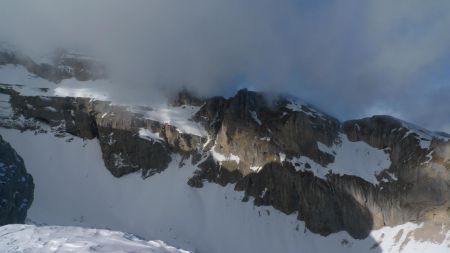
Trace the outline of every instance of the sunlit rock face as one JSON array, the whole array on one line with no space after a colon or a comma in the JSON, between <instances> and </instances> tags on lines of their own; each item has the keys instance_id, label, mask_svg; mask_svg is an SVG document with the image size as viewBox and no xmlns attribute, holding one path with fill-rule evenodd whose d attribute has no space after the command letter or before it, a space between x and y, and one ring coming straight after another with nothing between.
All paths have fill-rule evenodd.
<instances>
[{"instance_id":1,"label":"sunlit rock face","mask_svg":"<svg viewBox=\"0 0 450 253\"><path fill-rule=\"evenodd\" d=\"M0 225L15 223L23 223L26 217L27 212L33 201L33 193L34 187L33 180L30 174L27 173L23 160L7 142L0 136Z\"/></svg>"},{"instance_id":2,"label":"sunlit rock face","mask_svg":"<svg viewBox=\"0 0 450 253\"><path fill-rule=\"evenodd\" d=\"M243 190L250 196L254 197L256 205L271 205L287 213L298 212L298 218L304 220L311 230L324 234L345 230L356 237L365 236L371 229L389 225L401 224L410 221L420 222L426 220L449 223L441 216L448 217L449 197L449 171L448 154L445 158L449 143L447 136L430 132L388 116L380 116L341 123L307 105L280 99L270 106L262 96L256 92L241 91L226 103L215 98L216 105L207 104L200 110L199 114L209 115L222 115L222 124L216 128L216 138L212 149L215 162L207 161L201 167L202 171L191 180L192 185L200 185L200 177L222 184L237 182L236 189ZM224 107L216 114L208 112L211 108L220 107ZM348 163L342 160L344 154Z\"/></svg>"}]
</instances>

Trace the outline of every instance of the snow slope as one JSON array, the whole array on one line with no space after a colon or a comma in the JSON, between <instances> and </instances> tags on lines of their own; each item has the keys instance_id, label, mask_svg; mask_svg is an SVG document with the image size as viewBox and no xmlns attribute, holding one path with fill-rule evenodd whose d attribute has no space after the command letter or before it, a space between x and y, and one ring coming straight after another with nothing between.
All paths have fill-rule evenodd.
<instances>
[{"instance_id":1,"label":"snow slope","mask_svg":"<svg viewBox=\"0 0 450 253\"><path fill-rule=\"evenodd\" d=\"M35 182L35 200L29 212L29 217L33 222L55 225L70 225L106 228L129 232L147 238L157 238L181 248L196 252L218 253L265 252L398 252L401 247L403 252L448 252L450 237L448 230L444 230L437 241L422 241L413 233L421 226L410 224L374 231L366 240L354 240L347 233L342 232L325 237L312 233L305 229L304 223L297 220L296 215L286 215L270 207L255 207L252 202L242 202L243 194L235 191L231 185L224 187L214 184L206 183L203 188L192 188L186 184L195 169L189 162L179 168L180 158L175 157L167 170L143 180L138 173L125 176L121 178L114 178L103 165L100 148L97 140L85 140L54 137L51 133L35 135L32 131L21 133L16 130L0 129L0 133L17 151L24 158L28 171L33 175Z\"/></svg>"},{"instance_id":2,"label":"snow slope","mask_svg":"<svg viewBox=\"0 0 450 253\"><path fill-rule=\"evenodd\" d=\"M89 229L77 227L48 226L38 227L31 225L8 225L0 227L0 248L2 253L19 253L23 252L30 253L51 253L55 252L62 253L68 253L72 252L83 253L95 252L102 253L130 253L134 252L147 253L188 253L188 251L180 250L167 245L161 241L144 241L132 235L108 230L93 229Z\"/></svg>"}]
</instances>

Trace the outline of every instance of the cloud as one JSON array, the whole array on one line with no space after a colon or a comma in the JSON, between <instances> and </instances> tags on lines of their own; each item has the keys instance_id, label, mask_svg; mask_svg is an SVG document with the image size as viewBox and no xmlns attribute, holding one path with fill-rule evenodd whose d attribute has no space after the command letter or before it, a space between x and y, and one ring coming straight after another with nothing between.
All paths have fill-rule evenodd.
<instances>
[{"instance_id":1,"label":"cloud","mask_svg":"<svg viewBox=\"0 0 450 253\"><path fill-rule=\"evenodd\" d=\"M0 6L0 39L8 39L30 50L40 51L60 46L78 47L93 51L109 63L116 83L110 91L137 101L156 99L156 91L162 89L169 93L184 86L201 95L231 95L237 88L248 87L263 91L290 93L303 98L342 119L366 116L372 113L390 113L429 128L450 131L449 75L445 70L450 62L450 16L445 13L450 8L450 2L441 0L426 2L418 0L328 1L296 0L199 0L185 1L163 0L146 1L142 0L128 1L107 0L89 1L1 1Z\"/></svg>"}]
</instances>

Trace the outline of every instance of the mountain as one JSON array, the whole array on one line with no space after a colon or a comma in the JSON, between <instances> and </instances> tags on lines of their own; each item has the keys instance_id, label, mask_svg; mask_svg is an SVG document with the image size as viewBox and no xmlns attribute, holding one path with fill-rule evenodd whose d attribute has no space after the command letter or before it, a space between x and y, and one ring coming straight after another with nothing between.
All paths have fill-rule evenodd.
<instances>
[{"instance_id":1,"label":"mountain","mask_svg":"<svg viewBox=\"0 0 450 253\"><path fill-rule=\"evenodd\" d=\"M36 183L35 199L28 216L32 221L40 223L102 227L131 232L149 238L158 238L194 252L296 252L300 249L310 252L338 251L347 252L383 251L404 252L422 250L447 251L450 243L450 172L450 140L447 134L431 132L390 116L379 116L342 122L294 97L241 90L231 97L198 98L183 90L165 105L122 105L94 95L88 90L81 94L74 91L82 80L72 77L64 85L58 82L63 76L23 77L31 70L4 60L5 65L0 71L0 134L11 143L24 160ZM93 91L97 81L91 81Z\"/></svg>"}]
</instances>

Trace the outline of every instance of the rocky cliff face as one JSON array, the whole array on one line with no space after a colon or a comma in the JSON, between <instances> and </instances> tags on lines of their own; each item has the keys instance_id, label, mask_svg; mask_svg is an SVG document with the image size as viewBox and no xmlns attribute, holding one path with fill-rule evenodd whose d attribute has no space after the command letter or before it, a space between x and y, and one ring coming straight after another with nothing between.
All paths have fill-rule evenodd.
<instances>
[{"instance_id":1,"label":"rocky cliff face","mask_svg":"<svg viewBox=\"0 0 450 253\"><path fill-rule=\"evenodd\" d=\"M114 105L106 101L95 101L85 98L34 96L22 96L10 86L1 86L0 92L8 96L15 120L1 120L2 127L9 127L48 131L40 125L47 125L57 134L70 134L89 139L98 138L106 167L116 177L138 171L147 177L164 170L174 155L181 155L199 168L187 183L193 187L202 187L205 182L216 183L221 185L234 184L237 191L245 191L244 201L253 201L255 205L270 205L288 214L296 213L311 231L325 235L344 230L356 238L365 238L372 229L387 225L396 225L411 221L416 222L428 221L449 226L450 208L450 144L448 136L429 132L391 117L384 116L341 122L307 104L290 97L267 97L263 94L242 90L229 99L219 97L199 99L184 92L174 99L171 109L181 111L191 108L196 109L190 122L203 126L206 135L181 130L182 126L147 115L155 109L143 107L136 108Z\"/></svg>"},{"instance_id":2,"label":"rocky cliff face","mask_svg":"<svg viewBox=\"0 0 450 253\"><path fill-rule=\"evenodd\" d=\"M0 225L15 223L23 223L26 217L27 211L31 205L33 198L34 185L31 175L27 173L23 160L7 142L3 140L0 135Z\"/></svg>"},{"instance_id":3,"label":"rocky cliff face","mask_svg":"<svg viewBox=\"0 0 450 253\"><path fill-rule=\"evenodd\" d=\"M425 220L448 223L450 215L450 155L449 150L450 144L448 136L428 131L388 116L376 116L369 118L344 122L343 129L351 141L363 141L376 148L388 148L392 163L389 169L379 174L380 178L387 180L387 184L382 184L379 191L371 190L372 199L380 200L369 206L380 224L394 224L405 220L418 222Z\"/></svg>"},{"instance_id":4,"label":"rocky cliff face","mask_svg":"<svg viewBox=\"0 0 450 253\"><path fill-rule=\"evenodd\" d=\"M178 153L186 157L197 151L206 139L202 137L186 134L179 131L173 126L144 118L140 113L129 111L126 107L113 105L108 102L100 101L94 101L88 98L29 96L23 96L9 87L3 87L0 91L9 96L14 113L14 117L24 119L22 124L14 124L18 121L4 120L2 126L8 128L12 127L24 130L47 131L40 128L36 121L48 126L59 135L69 134L88 139L98 138L101 146L104 161L106 166L114 176L119 177L132 172L142 171L143 176L149 176L166 168L171 159L170 153ZM149 138L142 134L143 130L161 138L159 139Z\"/></svg>"}]
</instances>

